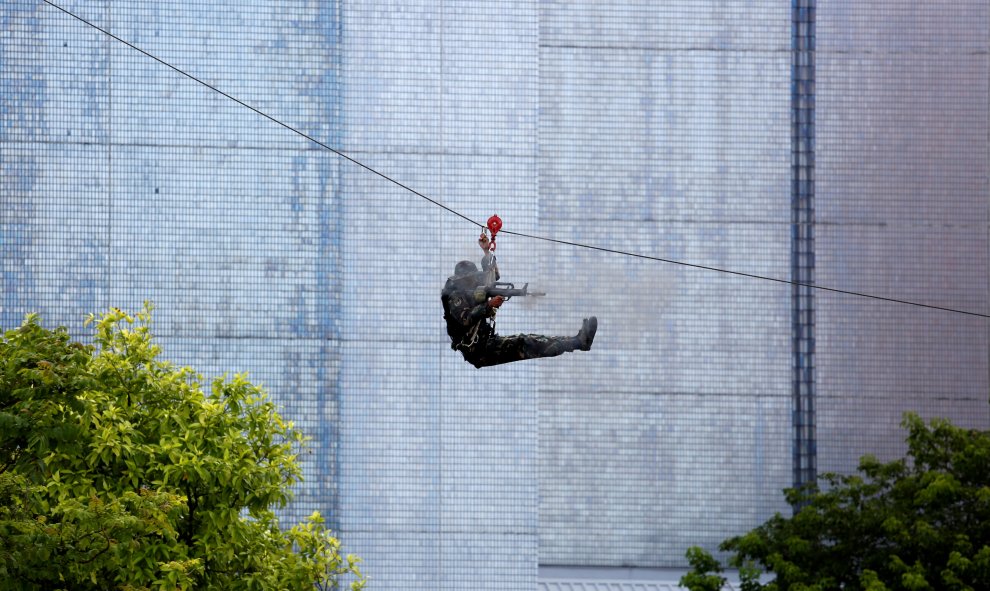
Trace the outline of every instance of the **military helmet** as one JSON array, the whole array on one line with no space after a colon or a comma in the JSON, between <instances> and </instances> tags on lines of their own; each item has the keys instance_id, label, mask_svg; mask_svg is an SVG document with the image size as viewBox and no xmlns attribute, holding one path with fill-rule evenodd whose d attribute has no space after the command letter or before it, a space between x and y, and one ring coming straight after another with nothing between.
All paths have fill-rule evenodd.
<instances>
[{"instance_id":1,"label":"military helmet","mask_svg":"<svg viewBox=\"0 0 990 591\"><path fill-rule=\"evenodd\" d=\"M456 277L460 277L468 275L472 275L478 272L478 268L473 262L466 260L462 260L456 264L454 274Z\"/></svg>"}]
</instances>

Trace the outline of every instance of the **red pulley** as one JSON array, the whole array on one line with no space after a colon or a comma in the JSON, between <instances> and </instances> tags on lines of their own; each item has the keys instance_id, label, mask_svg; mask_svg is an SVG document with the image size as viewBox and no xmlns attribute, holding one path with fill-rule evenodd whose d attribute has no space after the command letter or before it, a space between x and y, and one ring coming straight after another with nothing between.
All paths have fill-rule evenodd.
<instances>
[{"instance_id":1,"label":"red pulley","mask_svg":"<svg viewBox=\"0 0 990 591\"><path fill-rule=\"evenodd\" d=\"M495 251L495 241L496 235L500 230L502 226L502 222L497 214L491 216L487 221L487 227L491 234L491 240L490 251Z\"/></svg>"}]
</instances>

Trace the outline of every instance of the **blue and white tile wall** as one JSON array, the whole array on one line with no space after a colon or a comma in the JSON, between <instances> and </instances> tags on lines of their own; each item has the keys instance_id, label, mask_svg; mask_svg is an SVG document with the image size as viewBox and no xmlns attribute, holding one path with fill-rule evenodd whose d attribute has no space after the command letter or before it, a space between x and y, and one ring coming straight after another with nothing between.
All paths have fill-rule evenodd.
<instances>
[{"instance_id":1,"label":"blue and white tile wall","mask_svg":"<svg viewBox=\"0 0 990 591\"><path fill-rule=\"evenodd\" d=\"M303 459L306 478L286 520L321 510L372 574L375 589L534 589L539 565L679 567L690 544L709 548L786 508L780 490L792 483L791 291L785 285L510 236L500 237L498 253L504 278L546 290L543 301L510 302L499 316L499 332L576 333L582 318L596 313L602 326L592 352L477 371L448 348L438 291L457 260L477 257L478 228L35 0L13 0L0 6L0 278L0 320L6 329L33 310L84 339L83 316L113 306L135 309L147 298L157 305L156 329L168 357L210 375L247 370L314 440ZM480 222L497 212L510 230L788 280L791 248L791 2L358 2L284 2L65 2L65 8L347 155ZM988 17L985 3L928 4L831 2L817 7L816 280L823 285L988 312ZM987 427L988 331L984 321L838 295L816 295L818 464L821 470L851 471L860 453L897 454L902 448L899 415L909 409Z\"/></svg>"}]
</instances>

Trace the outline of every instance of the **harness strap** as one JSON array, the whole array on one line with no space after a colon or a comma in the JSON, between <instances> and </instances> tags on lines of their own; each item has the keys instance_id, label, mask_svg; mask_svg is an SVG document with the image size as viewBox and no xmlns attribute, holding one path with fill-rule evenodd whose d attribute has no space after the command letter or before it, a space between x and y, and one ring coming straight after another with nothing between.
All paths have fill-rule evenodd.
<instances>
[{"instance_id":1,"label":"harness strap","mask_svg":"<svg viewBox=\"0 0 990 591\"><path fill-rule=\"evenodd\" d=\"M475 346L478 341L481 322L479 322L466 334L464 339L458 344L459 348L463 348L469 350Z\"/></svg>"}]
</instances>

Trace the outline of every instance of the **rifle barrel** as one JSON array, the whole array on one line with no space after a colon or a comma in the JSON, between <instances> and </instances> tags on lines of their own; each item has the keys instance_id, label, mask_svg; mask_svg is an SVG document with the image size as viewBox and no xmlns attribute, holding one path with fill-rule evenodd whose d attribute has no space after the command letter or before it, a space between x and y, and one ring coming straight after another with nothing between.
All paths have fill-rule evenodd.
<instances>
[{"instance_id":1,"label":"rifle barrel","mask_svg":"<svg viewBox=\"0 0 990 591\"><path fill-rule=\"evenodd\" d=\"M496 283L487 290L489 296L501 296L508 298L515 296L546 296L545 292L528 291L528 283L524 285L524 287L520 289L515 288L513 283Z\"/></svg>"}]
</instances>

